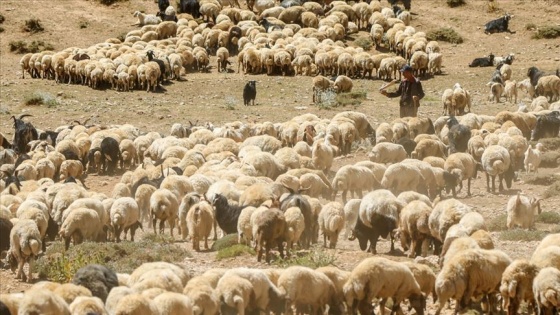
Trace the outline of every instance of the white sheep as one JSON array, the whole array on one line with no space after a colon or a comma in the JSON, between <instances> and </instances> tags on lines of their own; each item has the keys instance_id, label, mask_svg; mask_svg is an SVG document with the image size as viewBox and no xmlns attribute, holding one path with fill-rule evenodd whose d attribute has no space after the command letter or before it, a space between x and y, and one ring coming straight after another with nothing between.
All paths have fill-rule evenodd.
<instances>
[{"instance_id":1,"label":"white sheep","mask_svg":"<svg viewBox=\"0 0 560 315\"><path fill-rule=\"evenodd\" d=\"M372 170L364 166L345 165L338 170L332 182L333 196L336 196L337 190L342 190L342 198L344 205L347 200L347 193L350 189L354 198L354 192L357 192L357 194L360 199L363 197L362 192L364 190L368 192L380 187L382 186L376 179Z\"/></svg>"},{"instance_id":2,"label":"white sheep","mask_svg":"<svg viewBox=\"0 0 560 315\"><path fill-rule=\"evenodd\" d=\"M558 309L560 306L560 302L558 298L560 294L560 269L552 267L548 267L540 270L533 282L533 293L539 313L540 314L552 314L554 309Z\"/></svg>"},{"instance_id":3,"label":"white sheep","mask_svg":"<svg viewBox=\"0 0 560 315\"><path fill-rule=\"evenodd\" d=\"M188 282L183 291L183 293L191 299L193 303L193 315L213 315L218 314L220 306L220 300L218 295L207 279L203 276L199 276L192 279Z\"/></svg>"},{"instance_id":4,"label":"white sheep","mask_svg":"<svg viewBox=\"0 0 560 315\"><path fill-rule=\"evenodd\" d=\"M533 281L538 273L538 268L525 259L516 259L503 271L500 288L500 291L503 301L502 305L504 310L508 310L511 314L516 314L522 301L525 301L534 307L534 299L532 287Z\"/></svg>"},{"instance_id":5,"label":"white sheep","mask_svg":"<svg viewBox=\"0 0 560 315\"><path fill-rule=\"evenodd\" d=\"M208 244L208 238L212 230L213 225L214 221L214 211L211 205L206 201L201 201L190 208L187 214L186 218L189 235L193 243L193 250L200 251L199 241L204 238L204 247L207 251L209 249Z\"/></svg>"},{"instance_id":6,"label":"white sheep","mask_svg":"<svg viewBox=\"0 0 560 315\"><path fill-rule=\"evenodd\" d=\"M37 289L26 292L20 302L18 312L17 314L31 314L54 315L69 315L71 314L65 301L53 292L46 289Z\"/></svg>"},{"instance_id":7,"label":"white sheep","mask_svg":"<svg viewBox=\"0 0 560 315\"><path fill-rule=\"evenodd\" d=\"M504 189L502 181L505 178L508 189L511 185L511 179L507 179L512 177L508 175L508 170L510 170L511 162L510 154L507 149L502 146L498 145L493 145L488 147L487 147L481 157L481 161L483 169L486 173L487 191L490 191L490 187L489 183L490 177L492 180L492 192L495 192L495 177L499 175L499 190L501 191Z\"/></svg>"},{"instance_id":8,"label":"white sheep","mask_svg":"<svg viewBox=\"0 0 560 315\"><path fill-rule=\"evenodd\" d=\"M374 146L371 151L368 155L370 161L378 163L395 163L399 162L403 160L408 156L403 146L398 144L390 143L382 142L384 143L379 143Z\"/></svg>"},{"instance_id":9,"label":"white sheep","mask_svg":"<svg viewBox=\"0 0 560 315\"><path fill-rule=\"evenodd\" d=\"M549 97L549 101L552 102L556 101L560 99L560 78L555 75L546 75L548 76L543 76L539 78L537 85L535 86L535 90L538 95L543 95Z\"/></svg>"},{"instance_id":10,"label":"white sheep","mask_svg":"<svg viewBox=\"0 0 560 315\"><path fill-rule=\"evenodd\" d=\"M71 238L73 240L75 245L82 243L84 240L99 241L106 241L106 231L99 217L98 213L94 210L86 208L76 208L69 212L69 214L63 222L60 228L59 235L65 242L65 249L68 250Z\"/></svg>"},{"instance_id":11,"label":"white sheep","mask_svg":"<svg viewBox=\"0 0 560 315\"><path fill-rule=\"evenodd\" d=\"M100 298L96 297L86 296L80 296L73 300L73 301L69 306L69 310L71 314L76 315L98 314L99 315L109 315L105 307L103 302Z\"/></svg>"},{"instance_id":12,"label":"white sheep","mask_svg":"<svg viewBox=\"0 0 560 315\"><path fill-rule=\"evenodd\" d=\"M417 314L423 314L423 309L425 306L425 298L422 293L420 286L416 281L412 272L406 265L380 257L371 257L363 260L353 269L349 278L343 288L343 292L348 306L352 309L352 313L355 313L356 305L361 314L370 314L373 310L371 303L373 298L381 299L380 306L380 314L385 315L385 303L389 297L392 299L394 304L392 311L400 310L400 304L404 299L409 299L411 307L414 308Z\"/></svg>"},{"instance_id":13,"label":"white sheep","mask_svg":"<svg viewBox=\"0 0 560 315\"><path fill-rule=\"evenodd\" d=\"M139 221L140 217L138 206L134 198L128 197L124 197L115 200L112 205L110 209L110 223L112 227L113 231L112 231L116 241L120 243L120 233L124 230L126 238L126 233L130 228L131 236L131 241L134 241L134 235L137 228L142 226Z\"/></svg>"},{"instance_id":14,"label":"white sheep","mask_svg":"<svg viewBox=\"0 0 560 315\"><path fill-rule=\"evenodd\" d=\"M221 298L221 313L224 314L229 310L231 311L235 310L237 314L244 315L246 309L250 309L250 305L254 303L253 299L255 295L253 290L253 286L250 281L247 280L236 275L230 275L220 278L217 284L216 291Z\"/></svg>"},{"instance_id":15,"label":"white sheep","mask_svg":"<svg viewBox=\"0 0 560 315\"><path fill-rule=\"evenodd\" d=\"M193 305L192 301L189 297L179 293L173 292L165 292L160 294L153 299L153 303L158 312L159 315L193 315Z\"/></svg>"},{"instance_id":16,"label":"white sheep","mask_svg":"<svg viewBox=\"0 0 560 315\"><path fill-rule=\"evenodd\" d=\"M31 282L32 281L33 263L35 258L41 250L42 244L40 232L36 224L33 220L25 219L21 219L15 223L10 233L10 249L8 250L7 259L13 272L17 268L16 278ZM23 272L23 267L26 262L29 264L28 275Z\"/></svg>"},{"instance_id":17,"label":"white sheep","mask_svg":"<svg viewBox=\"0 0 560 315\"><path fill-rule=\"evenodd\" d=\"M436 292L439 304L435 314L439 315L447 301L452 298L456 300L455 309L456 312L469 303L471 299L480 295L496 293L499 287L502 274L506 267L511 263L511 259L504 253L498 250L469 249L459 253L444 264L444 265L436 280ZM494 305L489 305L490 310L494 310ZM489 303L492 303L493 299L489 299Z\"/></svg>"},{"instance_id":18,"label":"white sheep","mask_svg":"<svg viewBox=\"0 0 560 315\"><path fill-rule=\"evenodd\" d=\"M431 236L428 221L432 210L431 207L424 202L416 200L409 203L401 210L399 217L399 229L401 244L404 250L409 249L408 257L412 258L416 256L421 249L421 255L425 257L427 254L427 238Z\"/></svg>"},{"instance_id":19,"label":"white sheep","mask_svg":"<svg viewBox=\"0 0 560 315\"><path fill-rule=\"evenodd\" d=\"M160 18L155 15L151 14L146 14L139 11L136 11L133 16L138 18L137 26L152 25L156 25L162 22L161 18Z\"/></svg>"},{"instance_id":20,"label":"white sheep","mask_svg":"<svg viewBox=\"0 0 560 315\"><path fill-rule=\"evenodd\" d=\"M323 273L307 267L299 266L292 266L284 270L278 279L278 290L285 296L286 302L286 311L290 312L294 305L300 313L302 309L310 308L310 314L324 314L328 304L330 312L342 311L342 300L337 296L335 287L332 281Z\"/></svg>"},{"instance_id":21,"label":"white sheep","mask_svg":"<svg viewBox=\"0 0 560 315\"><path fill-rule=\"evenodd\" d=\"M78 297L92 297L92 294L90 290L82 286L71 283L64 283L56 288L53 292L60 297L69 305Z\"/></svg>"},{"instance_id":22,"label":"white sheep","mask_svg":"<svg viewBox=\"0 0 560 315\"><path fill-rule=\"evenodd\" d=\"M350 199L344 206L343 210L344 210L345 232L344 238L348 238L351 232L351 231L355 225L358 218L361 199Z\"/></svg>"},{"instance_id":23,"label":"white sheep","mask_svg":"<svg viewBox=\"0 0 560 315\"><path fill-rule=\"evenodd\" d=\"M126 295L119 300L116 306L113 315L140 315L142 314L151 315L159 314L154 302L144 295L140 294L133 293L133 294Z\"/></svg>"},{"instance_id":24,"label":"white sheep","mask_svg":"<svg viewBox=\"0 0 560 315\"><path fill-rule=\"evenodd\" d=\"M170 227L170 233L173 238L173 230L175 225L175 221L177 217L179 205L176 195L172 192L168 190L164 189L159 189L154 192L150 198L150 216L152 220L152 226L155 234L157 234L156 226L157 220L160 220L159 231L160 234L163 234L164 226L165 222L167 221Z\"/></svg>"},{"instance_id":25,"label":"white sheep","mask_svg":"<svg viewBox=\"0 0 560 315\"><path fill-rule=\"evenodd\" d=\"M330 202L325 205L322 210L319 214L318 220L320 229L322 231L324 238L324 246L327 247L327 238L329 241L328 248L335 248L337 243L339 234L342 230L344 226L344 214L343 205L338 202Z\"/></svg>"},{"instance_id":26,"label":"white sheep","mask_svg":"<svg viewBox=\"0 0 560 315\"><path fill-rule=\"evenodd\" d=\"M512 196L509 200L506 206L507 217L507 221L506 225L508 229L513 229L517 224L523 228L533 229L535 222L535 216L541 213L540 203L540 199L534 197L530 197L519 193L515 196Z\"/></svg>"},{"instance_id":27,"label":"white sheep","mask_svg":"<svg viewBox=\"0 0 560 315\"><path fill-rule=\"evenodd\" d=\"M290 207L284 211L284 214L286 222L286 232L285 239L287 244L287 248L288 254L293 248L293 244L298 242L305 228L305 223L303 215L299 207ZM242 209L242 214L246 210ZM241 220L241 214L240 217Z\"/></svg>"},{"instance_id":28,"label":"white sheep","mask_svg":"<svg viewBox=\"0 0 560 315\"><path fill-rule=\"evenodd\" d=\"M541 157L543 149L543 145L541 143L537 143L534 150L530 145L529 145L524 155L524 164L527 175L530 171L538 172L538 168L541 162Z\"/></svg>"}]
</instances>

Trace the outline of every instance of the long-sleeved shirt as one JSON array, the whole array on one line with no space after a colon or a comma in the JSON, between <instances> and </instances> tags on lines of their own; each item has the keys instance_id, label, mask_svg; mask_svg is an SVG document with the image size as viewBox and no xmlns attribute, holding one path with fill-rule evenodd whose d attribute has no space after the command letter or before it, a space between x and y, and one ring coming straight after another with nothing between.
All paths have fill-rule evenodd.
<instances>
[{"instance_id":1,"label":"long-sleeved shirt","mask_svg":"<svg viewBox=\"0 0 560 315\"><path fill-rule=\"evenodd\" d=\"M413 82L406 80L401 81L397 90L398 91L386 93L388 97L395 97L400 96L400 100L399 102L400 106L413 106L413 101L412 96L418 96L419 99L422 99L425 95L420 81L416 77Z\"/></svg>"}]
</instances>

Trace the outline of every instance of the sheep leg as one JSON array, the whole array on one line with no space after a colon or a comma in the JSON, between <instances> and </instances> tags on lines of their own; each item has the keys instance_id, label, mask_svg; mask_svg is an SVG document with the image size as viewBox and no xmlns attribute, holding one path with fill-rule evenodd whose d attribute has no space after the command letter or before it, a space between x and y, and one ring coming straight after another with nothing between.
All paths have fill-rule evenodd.
<instances>
[{"instance_id":1,"label":"sheep leg","mask_svg":"<svg viewBox=\"0 0 560 315\"><path fill-rule=\"evenodd\" d=\"M163 219L160 221L159 228L160 234L163 234L164 233L165 221L167 220Z\"/></svg>"},{"instance_id":2,"label":"sheep leg","mask_svg":"<svg viewBox=\"0 0 560 315\"><path fill-rule=\"evenodd\" d=\"M468 196L471 196L471 178L468 179L468 183L467 192Z\"/></svg>"},{"instance_id":3,"label":"sheep leg","mask_svg":"<svg viewBox=\"0 0 560 315\"><path fill-rule=\"evenodd\" d=\"M270 254L271 246L270 242L267 241L265 245L265 261L268 263L270 263Z\"/></svg>"},{"instance_id":4,"label":"sheep leg","mask_svg":"<svg viewBox=\"0 0 560 315\"><path fill-rule=\"evenodd\" d=\"M213 225L214 233L213 240L216 241L217 239L217 224L216 220L214 220Z\"/></svg>"},{"instance_id":5,"label":"sheep leg","mask_svg":"<svg viewBox=\"0 0 560 315\"><path fill-rule=\"evenodd\" d=\"M24 281L26 281L26 277L24 273L23 272L24 258L22 257L17 257L18 263L16 278L17 279L21 279Z\"/></svg>"},{"instance_id":6,"label":"sheep leg","mask_svg":"<svg viewBox=\"0 0 560 315\"><path fill-rule=\"evenodd\" d=\"M280 255L281 258L285 258L284 251L283 241L278 241L278 248Z\"/></svg>"},{"instance_id":7,"label":"sheep leg","mask_svg":"<svg viewBox=\"0 0 560 315\"><path fill-rule=\"evenodd\" d=\"M327 236L325 232L323 232L324 244L325 249L327 246Z\"/></svg>"},{"instance_id":8,"label":"sheep leg","mask_svg":"<svg viewBox=\"0 0 560 315\"><path fill-rule=\"evenodd\" d=\"M379 304L379 311L381 315L385 315L385 305L387 301L387 298L383 298L383 300L382 298ZM391 313L392 315L392 312Z\"/></svg>"},{"instance_id":9,"label":"sheep leg","mask_svg":"<svg viewBox=\"0 0 560 315\"><path fill-rule=\"evenodd\" d=\"M208 250L209 249L208 240L208 236L205 236L204 239L204 246L205 250Z\"/></svg>"},{"instance_id":10,"label":"sheep leg","mask_svg":"<svg viewBox=\"0 0 560 315\"><path fill-rule=\"evenodd\" d=\"M503 183L503 177L504 179L503 175L500 174L499 177L499 190L500 192L504 190Z\"/></svg>"},{"instance_id":11,"label":"sheep leg","mask_svg":"<svg viewBox=\"0 0 560 315\"><path fill-rule=\"evenodd\" d=\"M152 220L152 223L154 234L157 234L156 226L157 218L154 217Z\"/></svg>"},{"instance_id":12,"label":"sheep leg","mask_svg":"<svg viewBox=\"0 0 560 315\"><path fill-rule=\"evenodd\" d=\"M415 237L413 237L415 236L411 237L410 250L408 256L410 258L414 258L417 250L416 249L417 245L417 241Z\"/></svg>"},{"instance_id":13,"label":"sheep leg","mask_svg":"<svg viewBox=\"0 0 560 315\"><path fill-rule=\"evenodd\" d=\"M343 190L342 195L343 204L346 204L347 200L347 190ZM337 191L335 190L333 194L333 199L336 198Z\"/></svg>"},{"instance_id":14,"label":"sheep leg","mask_svg":"<svg viewBox=\"0 0 560 315\"><path fill-rule=\"evenodd\" d=\"M32 257L30 257L28 261L28 271L27 282L30 283L32 282L32 272L34 264L34 258Z\"/></svg>"}]
</instances>

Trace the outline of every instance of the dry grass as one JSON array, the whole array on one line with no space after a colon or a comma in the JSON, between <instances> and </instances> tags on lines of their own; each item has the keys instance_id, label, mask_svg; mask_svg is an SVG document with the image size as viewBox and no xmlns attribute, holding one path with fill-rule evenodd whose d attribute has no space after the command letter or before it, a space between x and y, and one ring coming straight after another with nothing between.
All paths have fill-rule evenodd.
<instances>
[{"instance_id":1,"label":"dry grass","mask_svg":"<svg viewBox=\"0 0 560 315\"><path fill-rule=\"evenodd\" d=\"M54 46L41 40L34 40L29 43L22 40L12 41L9 44L10 51L16 53L16 54L35 53L46 50L54 50Z\"/></svg>"},{"instance_id":2,"label":"dry grass","mask_svg":"<svg viewBox=\"0 0 560 315\"><path fill-rule=\"evenodd\" d=\"M43 92L37 92L37 91L30 94L25 95L24 98L24 104L27 105L45 105L50 108L59 105L59 103L55 97L49 93Z\"/></svg>"},{"instance_id":3,"label":"dry grass","mask_svg":"<svg viewBox=\"0 0 560 315\"><path fill-rule=\"evenodd\" d=\"M538 27L536 33L531 37L534 39L554 39L560 37L560 26L554 26L548 25L546 26Z\"/></svg>"},{"instance_id":4,"label":"dry grass","mask_svg":"<svg viewBox=\"0 0 560 315\"><path fill-rule=\"evenodd\" d=\"M556 181L545 190L545 191L542 195L543 198L549 198L560 195L560 181Z\"/></svg>"},{"instance_id":5,"label":"dry grass","mask_svg":"<svg viewBox=\"0 0 560 315\"><path fill-rule=\"evenodd\" d=\"M373 46L373 42L370 36L359 36L354 42L355 45L364 49L364 51L369 51Z\"/></svg>"},{"instance_id":6,"label":"dry grass","mask_svg":"<svg viewBox=\"0 0 560 315\"><path fill-rule=\"evenodd\" d=\"M541 230L531 230L513 229L511 230L507 230L500 232L500 239L504 241L539 241L543 239L549 232Z\"/></svg>"},{"instance_id":7,"label":"dry grass","mask_svg":"<svg viewBox=\"0 0 560 315\"><path fill-rule=\"evenodd\" d=\"M556 225L560 224L560 214L556 212L548 211L547 212L543 212L538 215L536 219L537 222L548 224L556 224Z\"/></svg>"},{"instance_id":8,"label":"dry grass","mask_svg":"<svg viewBox=\"0 0 560 315\"><path fill-rule=\"evenodd\" d=\"M560 164L560 152L556 151L550 151L548 152L544 152L541 156L541 163L539 167L548 168L555 168L559 166Z\"/></svg>"},{"instance_id":9,"label":"dry grass","mask_svg":"<svg viewBox=\"0 0 560 315\"><path fill-rule=\"evenodd\" d=\"M211 249L213 251L219 251L235 245L238 245L238 235L236 234L229 234L217 240L212 244Z\"/></svg>"},{"instance_id":10,"label":"dry grass","mask_svg":"<svg viewBox=\"0 0 560 315\"><path fill-rule=\"evenodd\" d=\"M238 244L219 250L216 256L216 260L220 260L228 258L232 258L237 257L243 255L251 255L251 256L255 255L255 251L253 249L246 245L241 244Z\"/></svg>"},{"instance_id":11,"label":"dry grass","mask_svg":"<svg viewBox=\"0 0 560 315\"><path fill-rule=\"evenodd\" d=\"M446 27L442 27L442 28L435 30L429 31L427 34L427 39L429 40L440 41L448 42L454 44L460 44L464 41L461 35L458 34L454 29Z\"/></svg>"},{"instance_id":12,"label":"dry grass","mask_svg":"<svg viewBox=\"0 0 560 315\"><path fill-rule=\"evenodd\" d=\"M548 186L558 181L558 177L554 175L545 175L536 174L532 175L528 175L526 179L524 181L529 184L536 185L541 185Z\"/></svg>"},{"instance_id":13,"label":"dry grass","mask_svg":"<svg viewBox=\"0 0 560 315\"><path fill-rule=\"evenodd\" d=\"M286 268L290 266L303 266L315 269L321 267L332 265L334 265L336 261L336 256L334 252L330 252L322 247L318 247L307 251L303 251L292 253L293 256L289 258L275 260L273 263L277 265L282 268Z\"/></svg>"},{"instance_id":14,"label":"dry grass","mask_svg":"<svg viewBox=\"0 0 560 315\"><path fill-rule=\"evenodd\" d=\"M29 19L27 20L26 20L24 25L22 28L22 29L24 32L28 32L33 34L44 31L44 27L41 25L40 20L36 19Z\"/></svg>"},{"instance_id":15,"label":"dry grass","mask_svg":"<svg viewBox=\"0 0 560 315\"><path fill-rule=\"evenodd\" d=\"M452 8L461 6L466 4L464 0L446 0L447 5Z\"/></svg>"},{"instance_id":16,"label":"dry grass","mask_svg":"<svg viewBox=\"0 0 560 315\"><path fill-rule=\"evenodd\" d=\"M489 231L495 232L496 231L503 231L507 229L506 225L507 219L507 214L501 214L501 215L486 221L486 225Z\"/></svg>"}]
</instances>

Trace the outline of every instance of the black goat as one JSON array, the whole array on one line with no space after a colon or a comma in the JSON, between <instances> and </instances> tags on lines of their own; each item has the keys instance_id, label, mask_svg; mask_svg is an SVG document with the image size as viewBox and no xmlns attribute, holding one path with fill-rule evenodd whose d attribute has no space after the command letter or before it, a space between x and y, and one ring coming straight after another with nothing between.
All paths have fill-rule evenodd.
<instances>
[{"instance_id":1,"label":"black goat","mask_svg":"<svg viewBox=\"0 0 560 315\"><path fill-rule=\"evenodd\" d=\"M226 197L220 194L216 194L212 202L215 209L216 220L221 230L226 234L237 233L237 224L239 216L243 208L246 207L235 205L230 205Z\"/></svg>"},{"instance_id":2,"label":"black goat","mask_svg":"<svg viewBox=\"0 0 560 315\"><path fill-rule=\"evenodd\" d=\"M537 141L542 138L547 138L558 137L560 129L560 112L554 110L553 112L546 114L538 116L536 125L534 129L531 134L531 141Z\"/></svg>"},{"instance_id":3,"label":"black goat","mask_svg":"<svg viewBox=\"0 0 560 315\"><path fill-rule=\"evenodd\" d=\"M298 0L282 0L280 4L282 7L287 8L294 6L301 6L302 4L302 2Z\"/></svg>"},{"instance_id":4,"label":"black goat","mask_svg":"<svg viewBox=\"0 0 560 315\"><path fill-rule=\"evenodd\" d=\"M31 141L38 139L38 133L34 126L29 122L25 122L22 120L24 117L28 117L33 116L28 114L21 114L18 119L14 116L10 117L14 120L14 127L15 131L13 144L15 148L14 149L16 153L20 154L29 152L27 144Z\"/></svg>"},{"instance_id":5,"label":"black goat","mask_svg":"<svg viewBox=\"0 0 560 315\"><path fill-rule=\"evenodd\" d=\"M196 0L180 0L180 12L182 13L186 13L190 14L196 19L200 18L200 14L199 9L200 11L200 5L198 1Z\"/></svg>"},{"instance_id":6,"label":"black goat","mask_svg":"<svg viewBox=\"0 0 560 315\"><path fill-rule=\"evenodd\" d=\"M169 0L158 0L158 6L159 12L165 12L165 11L169 5L170 5Z\"/></svg>"},{"instance_id":7,"label":"black goat","mask_svg":"<svg viewBox=\"0 0 560 315\"><path fill-rule=\"evenodd\" d=\"M100 298L104 303L108 295L112 288L119 286L116 273L112 270L102 265L91 264L81 268L76 272L72 281L73 284L83 286L89 289L93 296Z\"/></svg>"},{"instance_id":8,"label":"black goat","mask_svg":"<svg viewBox=\"0 0 560 315\"><path fill-rule=\"evenodd\" d=\"M118 141L111 137L107 137L102 140L100 145L101 159L101 167L100 169L104 172L113 174L112 173L116 170L117 164L122 158L120 150Z\"/></svg>"},{"instance_id":9,"label":"black goat","mask_svg":"<svg viewBox=\"0 0 560 315\"><path fill-rule=\"evenodd\" d=\"M493 20L485 24L485 33L488 34L500 32L508 32L512 33L508 28L508 24L510 19L514 17L508 13L506 13L503 17Z\"/></svg>"},{"instance_id":10,"label":"black goat","mask_svg":"<svg viewBox=\"0 0 560 315\"><path fill-rule=\"evenodd\" d=\"M377 213L373 215L372 222L369 222L372 227L369 227L364 224L360 218L358 218L349 238L351 240L358 239L359 245L361 250L366 250L376 255L376 246L379 236L386 238L390 235L391 241L390 251L394 251L394 236L392 232L397 226L395 219ZM367 246L369 241L370 245L368 249Z\"/></svg>"},{"instance_id":11,"label":"black goat","mask_svg":"<svg viewBox=\"0 0 560 315\"><path fill-rule=\"evenodd\" d=\"M411 7L411 0L388 0L389 4L392 6L393 6L400 2L403 4L406 10L410 11Z\"/></svg>"},{"instance_id":12,"label":"black goat","mask_svg":"<svg viewBox=\"0 0 560 315\"><path fill-rule=\"evenodd\" d=\"M168 15L164 13L166 12L158 12L157 11L156 16L161 18L162 21L172 21L177 22L178 20L177 16L173 14L174 15Z\"/></svg>"},{"instance_id":13,"label":"black goat","mask_svg":"<svg viewBox=\"0 0 560 315\"><path fill-rule=\"evenodd\" d=\"M415 150L417 143L413 140L406 136L398 140L397 143L403 146L408 156L409 157L410 157L412 152Z\"/></svg>"},{"instance_id":14,"label":"black goat","mask_svg":"<svg viewBox=\"0 0 560 315\"><path fill-rule=\"evenodd\" d=\"M469 65L469 67L489 67L493 66L494 58L495 57L492 53L488 55L488 57L475 58Z\"/></svg>"},{"instance_id":15,"label":"black goat","mask_svg":"<svg viewBox=\"0 0 560 315\"><path fill-rule=\"evenodd\" d=\"M12 222L8 219L6 218L0 217L0 252L7 251L10 247L10 233L13 226Z\"/></svg>"},{"instance_id":16,"label":"black goat","mask_svg":"<svg viewBox=\"0 0 560 315\"><path fill-rule=\"evenodd\" d=\"M269 32L269 29L276 30L282 30L284 27L282 25L271 23L268 19L264 18L260 21L259 20L259 25L263 26L265 28L266 32Z\"/></svg>"},{"instance_id":17,"label":"black goat","mask_svg":"<svg viewBox=\"0 0 560 315\"><path fill-rule=\"evenodd\" d=\"M226 48L234 55L238 53L238 47L237 42L242 36L242 32L241 28L237 26L234 26L230 28L226 44Z\"/></svg>"},{"instance_id":18,"label":"black goat","mask_svg":"<svg viewBox=\"0 0 560 315\"><path fill-rule=\"evenodd\" d=\"M455 116L451 116L447 122L447 126L449 129L448 135L449 143L449 154L460 152L466 152L468 147L468 142L471 136L471 132L470 128L464 125L459 124Z\"/></svg>"},{"instance_id":19,"label":"black goat","mask_svg":"<svg viewBox=\"0 0 560 315\"><path fill-rule=\"evenodd\" d=\"M165 77L166 69L165 64L162 60L154 58L154 52L151 50L150 49L147 53L148 60L151 61L156 62L158 65L160 69L160 74L159 83L163 84Z\"/></svg>"},{"instance_id":20,"label":"black goat","mask_svg":"<svg viewBox=\"0 0 560 315\"><path fill-rule=\"evenodd\" d=\"M531 85L535 88L540 78L545 75L545 73L537 68L535 67L531 67L528 69L527 76L529 77Z\"/></svg>"},{"instance_id":21,"label":"black goat","mask_svg":"<svg viewBox=\"0 0 560 315\"><path fill-rule=\"evenodd\" d=\"M46 141L49 145L54 145L56 144L56 140L58 136L58 132L52 131L47 131L49 130L41 132L38 136L38 139Z\"/></svg>"},{"instance_id":22,"label":"black goat","mask_svg":"<svg viewBox=\"0 0 560 315\"><path fill-rule=\"evenodd\" d=\"M503 84L504 84L502 75L500 70L501 66L497 66L499 67L493 72L490 82L498 83Z\"/></svg>"},{"instance_id":23,"label":"black goat","mask_svg":"<svg viewBox=\"0 0 560 315\"><path fill-rule=\"evenodd\" d=\"M243 90L243 94L244 104L245 106L249 106L249 103L252 102L253 107L255 104L255 100L257 91L256 90L256 81L249 81L245 86Z\"/></svg>"},{"instance_id":24,"label":"black goat","mask_svg":"<svg viewBox=\"0 0 560 315\"><path fill-rule=\"evenodd\" d=\"M73 60L78 61L85 60L89 60L90 58L91 57L87 54L83 53L81 54L77 54L72 57Z\"/></svg>"}]
</instances>

